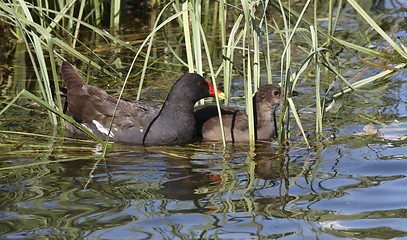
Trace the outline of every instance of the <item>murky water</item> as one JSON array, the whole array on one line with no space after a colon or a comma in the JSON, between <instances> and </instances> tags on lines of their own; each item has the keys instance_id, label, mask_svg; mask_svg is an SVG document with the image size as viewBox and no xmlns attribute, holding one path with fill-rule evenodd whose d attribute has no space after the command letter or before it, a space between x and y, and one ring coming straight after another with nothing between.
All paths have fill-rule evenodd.
<instances>
[{"instance_id":1,"label":"murky water","mask_svg":"<svg viewBox=\"0 0 407 240\"><path fill-rule=\"evenodd\" d=\"M401 70L390 78L368 86L357 92L348 94L337 100L336 109L327 113L324 124L326 140L307 151L298 130L294 127L289 149L281 149L273 142L260 142L252 153L247 145L230 145L224 150L219 143L199 143L176 147L148 147L114 144L105 159L100 158L100 146L91 141L63 139L63 131L51 127L44 110L28 101L20 101L19 106L11 109L0 117L0 239L195 239L250 239L260 238L269 239L343 239L376 239L407 238L407 80L407 70ZM304 82L298 90L302 93L296 103L308 135L313 139L313 87ZM372 75L381 70L361 65L346 69L348 76ZM171 83L162 92L153 87L147 99L163 99ZM363 129L373 118L383 125L374 122L378 134L367 134ZM403 16L402 7L392 9L391 0L385 4L397 16ZM340 60L351 67L353 56L343 55ZM3 100L10 100L8 92L1 95ZM406 37L405 29L396 33ZM161 74L162 80L172 73ZM241 105L241 101L237 100L232 104ZM29 79L24 87L30 86Z\"/></svg>"}]
</instances>

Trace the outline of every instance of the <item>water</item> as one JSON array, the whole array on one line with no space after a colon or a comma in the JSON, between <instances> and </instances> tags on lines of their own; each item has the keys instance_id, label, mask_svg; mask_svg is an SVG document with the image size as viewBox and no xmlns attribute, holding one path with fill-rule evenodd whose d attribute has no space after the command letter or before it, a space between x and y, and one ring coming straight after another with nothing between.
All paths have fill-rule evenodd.
<instances>
[{"instance_id":1,"label":"water","mask_svg":"<svg viewBox=\"0 0 407 240\"><path fill-rule=\"evenodd\" d=\"M99 160L100 148L94 143L54 138L28 137L10 134L2 135L2 147L1 168L10 168L1 170L1 212L0 231L2 238L40 238L135 239L153 238L157 239L188 238L252 239L256 237L293 239L304 238L310 239L357 238L387 238L406 237L407 227L405 218L407 193L406 188L407 151L405 140L387 140L384 135L363 136L352 134L361 130L363 124L348 124L347 128L341 127L336 140L328 141L318 148L308 150L302 147L294 146L284 151L279 150L273 143L258 143L255 153L250 154L246 145L230 145L224 152L218 143L202 143L181 147L132 147L115 144L105 160ZM392 104L382 108L404 116L405 112ZM32 126L26 125L20 130L29 132ZM398 124L392 132L397 134ZM393 78L406 76L400 73ZM33 114L34 120L41 114ZM405 129L399 135L406 135Z\"/></svg>"},{"instance_id":2,"label":"water","mask_svg":"<svg viewBox=\"0 0 407 240\"><path fill-rule=\"evenodd\" d=\"M406 101L407 91L407 70L401 70L388 79L379 81L338 99L334 109L327 113L324 124L324 140L310 149L306 148L297 128L293 129L289 148L280 150L274 142L258 142L254 153L244 144L229 145L224 150L219 143L197 143L179 147L148 147L114 144L105 159L100 159L101 151L100 146L91 141L82 141L63 138L63 132L50 126L43 109L27 100L18 102L21 107L12 108L0 117L0 239L7 239L211 239L215 238L228 239L384 239L407 238L407 178L407 119ZM310 140L314 140L313 88L304 80L297 90L302 93L295 102ZM380 70L355 62L352 55L341 55L340 60L347 66L346 73L349 78L373 75ZM153 87L147 91L146 99L163 99L169 88L170 84L162 90ZM372 121L378 133L365 132L363 128ZM2 100L10 100L10 95L4 91ZM30 86L30 75L26 74L27 83L23 86ZM243 101L237 100L232 103L240 107ZM115 82L97 83L104 87ZM165 80L173 72L160 77ZM393 12L402 11L398 7ZM396 32L402 35L405 31Z\"/></svg>"},{"instance_id":3,"label":"water","mask_svg":"<svg viewBox=\"0 0 407 240\"><path fill-rule=\"evenodd\" d=\"M290 155L280 158L267 143L266 150L253 157L248 157L244 149L236 147L223 159L220 153L203 152L201 148L171 150L178 154L182 153L181 157L172 157L165 149L151 150L135 149L134 152L113 154L95 168L95 161L91 159L75 160L63 163L39 165L14 171L2 176L2 191L4 195L2 218L3 237L34 236L48 235L53 236L101 238L105 239L140 238L147 236L158 238L171 238L175 236L191 237L250 238L256 236L280 237L284 236L297 238L298 234L308 238L322 237L326 234L343 236L376 237L385 236L390 237L403 236L406 231L404 216L405 200L405 162L390 153L403 149L388 147L378 159L376 153L384 147L367 147L352 149L345 145L326 148L317 156L304 150L292 150ZM28 160L19 159L18 164L28 163Z\"/></svg>"}]
</instances>

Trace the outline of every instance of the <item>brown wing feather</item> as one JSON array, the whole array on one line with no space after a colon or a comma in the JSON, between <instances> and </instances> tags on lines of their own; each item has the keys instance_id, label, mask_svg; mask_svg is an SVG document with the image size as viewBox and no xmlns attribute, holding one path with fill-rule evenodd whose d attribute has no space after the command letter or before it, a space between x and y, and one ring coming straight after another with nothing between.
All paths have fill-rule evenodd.
<instances>
[{"instance_id":1,"label":"brown wing feather","mask_svg":"<svg viewBox=\"0 0 407 240\"><path fill-rule=\"evenodd\" d=\"M64 61L62 68L62 77L65 83L67 90L67 97L68 107L66 113L74 118L78 122L83 124L93 131L98 130L94 123L97 122L107 129L110 125L111 119L118 100L99 88L92 86L86 85L82 79L76 72L72 65ZM142 102L134 101L128 101L120 100L116 111L114 121L112 127L112 131L113 135L129 140L136 135L143 136L143 131L148 125L153 117L159 112L159 107L151 106ZM119 131L114 129L120 129Z\"/></svg>"}]
</instances>

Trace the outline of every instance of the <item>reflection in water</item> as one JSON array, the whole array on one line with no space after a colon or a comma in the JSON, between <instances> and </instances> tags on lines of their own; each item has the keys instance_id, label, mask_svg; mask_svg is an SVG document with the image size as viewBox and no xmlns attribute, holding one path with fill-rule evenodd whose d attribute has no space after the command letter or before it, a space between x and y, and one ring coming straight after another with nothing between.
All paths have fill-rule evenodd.
<instances>
[{"instance_id":1,"label":"reflection in water","mask_svg":"<svg viewBox=\"0 0 407 240\"><path fill-rule=\"evenodd\" d=\"M274 149L269 143L258 144L255 153L250 153L247 146L232 145L224 151L215 144L206 143L170 148L147 148L116 145L105 160L100 161L93 143L63 140L56 137L28 136L2 132L0 136L0 238L101 239L152 239L197 238L206 239L223 238L230 239L279 238L302 239L367 238L386 239L407 237L406 204L407 167L406 142L400 138L389 138L388 132L383 136L353 136L373 117L388 125L380 129L399 126L393 131L402 136L407 135L402 127L406 120L406 70L401 70L388 80L376 83L371 89L346 96L337 112L326 113L325 126L336 135L338 139L324 140L319 149L306 150L293 147L285 150ZM30 107L10 110L0 117L1 129L49 135L54 132L41 109ZM35 87L25 80L33 77L24 76L19 62L25 57L17 49L14 56L16 67L2 72L2 93ZM384 6L396 15L385 20L381 27L390 34L395 33L403 44L404 25L403 11L397 12L403 1L367 1L369 6ZM304 127L313 130L310 102L314 95L313 89L306 85L301 87L304 101L299 101ZM347 76L372 74L373 70L362 69L351 59L355 56L341 53L338 57ZM334 33L360 37L354 26L368 26L363 22L359 23L348 14L349 20L339 24L341 31ZM173 67L169 56L163 69L171 73L184 71L181 66ZM4 75L13 75L12 79L23 78L17 83ZM378 47L383 47L381 42L372 42ZM396 120L402 124L387 124ZM291 145L300 144L294 138ZM153 72L157 77L163 72ZM13 60L5 59L4 64Z\"/></svg>"},{"instance_id":2,"label":"reflection in water","mask_svg":"<svg viewBox=\"0 0 407 240\"><path fill-rule=\"evenodd\" d=\"M207 188L214 184L219 184L221 180L220 174L211 175L210 172L205 173L199 172L195 172L199 167L196 170L193 165L192 167L172 168L167 168L167 171L169 174L167 181L163 183L159 192L166 198L170 199L185 200L198 200L208 195L205 191L199 191L200 188Z\"/></svg>"},{"instance_id":3,"label":"reflection in water","mask_svg":"<svg viewBox=\"0 0 407 240\"><path fill-rule=\"evenodd\" d=\"M266 143L258 145L254 154L248 154L246 146L229 146L227 151L217 150L204 143L196 146L166 148L115 146L105 160L99 161L92 151L94 146L82 147L82 151L73 151L69 146L76 146L78 142L61 142L51 155L53 162L2 171L0 184L2 201L0 212L0 238L14 238L28 236L33 238L41 236L73 238L172 238L176 236L183 238L251 238L258 236L277 238L284 236L297 236L300 228L305 237L353 235L371 236L372 230L380 230L375 223L393 219L398 222L403 222L403 211L407 194L403 189L407 183L404 171L407 167L407 162L394 159L404 146L391 147L382 145L352 148L345 145L327 146L318 153L294 148L281 154ZM400 237L407 232L402 226L392 229L389 221L387 230L381 232L387 236ZM26 164L34 161L30 158L9 160ZM0 161L0 168L9 165L6 161ZM56 149L60 144L65 145L66 149ZM61 158L72 161L54 162ZM344 232L344 227L354 230Z\"/></svg>"},{"instance_id":4,"label":"reflection in water","mask_svg":"<svg viewBox=\"0 0 407 240\"><path fill-rule=\"evenodd\" d=\"M56 164L41 165L21 173L25 180L15 180L16 173L4 176L10 184L2 184L2 189L9 200L3 203L10 210L1 223L10 226L2 229L2 236L14 237L28 234L33 237L42 235L53 236L61 235L76 238L96 236L102 237L111 236L110 232L131 231L131 236L169 237L178 234L185 237L191 236L182 229L184 218L178 218L179 214L191 219L189 223L200 227L202 231L207 231L234 220L227 215L241 212L242 216L235 218L245 221L253 221L245 215L254 210L255 203L276 208L284 203L284 198L271 202L260 197L250 197L259 187L261 192L279 185L262 183L248 167L255 162L249 159L250 163L244 163L244 148L228 153L228 159L220 158L221 154L204 152L191 149L180 155L181 151L158 150L147 151L138 147L135 152L113 153L104 161L99 162L96 168L93 156L87 160L69 161ZM278 181L277 175L270 164L261 171L267 175L267 181ZM274 161L278 164L278 159L272 156L259 154L255 157L262 161ZM170 152L175 152L179 155L175 158ZM160 229L164 232L159 233L153 229ZM168 226L174 231L168 233ZM16 215L10 214L12 208ZM31 224L26 223L27 216ZM143 231L136 229L142 226ZM165 232L171 235L161 235Z\"/></svg>"},{"instance_id":5,"label":"reflection in water","mask_svg":"<svg viewBox=\"0 0 407 240\"><path fill-rule=\"evenodd\" d=\"M0 167L9 167L0 171L0 238L33 238L45 236L52 238L173 238L254 238L259 235L268 238L277 238L285 236L317 238L349 237L367 237L386 238L407 236L405 214L407 194L406 187L406 145L404 141L386 140L379 136L354 136L341 126L342 131L334 142L327 142L318 150L308 150L292 147L284 151L274 148L268 143L257 144L255 153L249 153L247 146L231 145L225 151L208 142L189 146L166 148L150 148L114 145L107 159L100 161L93 143L49 138L14 135L2 135ZM400 106L395 110L394 103L403 104L389 91L383 101L376 97L377 93L365 93L382 104L391 103L387 108L391 114L404 114ZM48 125L32 121L33 126L22 118L17 120L12 119L11 129L19 126L40 132L46 130L34 127ZM26 115L36 119L44 119L42 114L33 115L28 109ZM405 76L401 73L396 76Z\"/></svg>"}]
</instances>

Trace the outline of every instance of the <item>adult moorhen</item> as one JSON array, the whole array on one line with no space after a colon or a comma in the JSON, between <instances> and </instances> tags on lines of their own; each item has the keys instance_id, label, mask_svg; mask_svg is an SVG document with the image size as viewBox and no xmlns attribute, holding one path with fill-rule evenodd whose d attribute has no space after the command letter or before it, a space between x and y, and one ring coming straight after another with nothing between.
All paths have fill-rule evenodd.
<instances>
[{"instance_id":1,"label":"adult moorhen","mask_svg":"<svg viewBox=\"0 0 407 240\"><path fill-rule=\"evenodd\" d=\"M67 115L71 117L96 135L102 138L106 138L108 134L111 141L133 144L158 145L172 145L189 143L194 141L196 137L196 121L193 114L194 104L200 99L211 96L215 96L214 86L200 75L192 73L186 74L176 81L167 97L167 98L161 109L140 101L130 101L120 100L118 105L110 132L109 129L113 113L118 100L108 94L103 90L94 86L86 85L70 63L63 62L61 72L67 91L64 109ZM67 129L71 132L77 134L78 130L71 125L67 124ZM219 90L218 93L222 98L223 93Z\"/></svg>"},{"instance_id":2,"label":"adult moorhen","mask_svg":"<svg viewBox=\"0 0 407 240\"><path fill-rule=\"evenodd\" d=\"M280 102L281 90L279 86L272 84L268 84L260 87L253 98L256 134L255 132L256 139L261 140L269 140L275 137L275 131L274 114ZM225 134L226 141L239 142L249 141L248 117L244 112L229 108L222 108L221 111ZM221 140L222 138L218 114L216 106L206 106L197 109L194 114L198 124L197 135L203 138L203 140Z\"/></svg>"}]
</instances>

